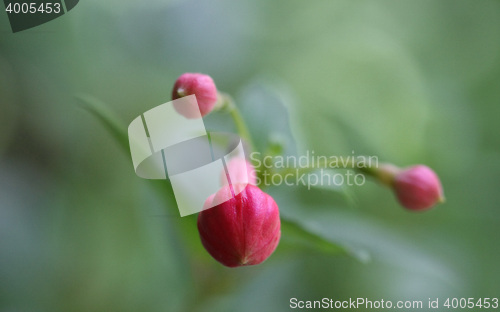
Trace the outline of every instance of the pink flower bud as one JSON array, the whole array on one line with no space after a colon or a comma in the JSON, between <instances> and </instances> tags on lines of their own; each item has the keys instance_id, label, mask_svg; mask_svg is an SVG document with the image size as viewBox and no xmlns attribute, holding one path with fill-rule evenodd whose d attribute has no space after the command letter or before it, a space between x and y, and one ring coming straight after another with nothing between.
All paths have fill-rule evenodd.
<instances>
[{"instance_id":1,"label":"pink flower bud","mask_svg":"<svg viewBox=\"0 0 500 312\"><path fill-rule=\"evenodd\" d=\"M214 82L210 76L198 73L184 73L175 82L172 92L172 100L174 100L189 95L195 95L197 100L201 116L204 116L211 112L215 105L218 98L217 93L217 89ZM191 119L200 117L198 112L193 110L192 108L183 106L182 103L178 103L174 102L174 107L176 111L186 117Z\"/></svg>"},{"instance_id":2,"label":"pink flower bud","mask_svg":"<svg viewBox=\"0 0 500 312\"><path fill-rule=\"evenodd\" d=\"M253 166L249 161L242 157L235 157L230 160L227 164L227 170L229 174L229 178L226 178L226 173L224 170L221 174L221 184L224 185L230 181L231 184L248 184L257 185L257 181L256 174L255 170Z\"/></svg>"},{"instance_id":3,"label":"pink flower bud","mask_svg":"<svg viewBox=\"0 0 500 312\"><path fill-rule=\"evenodd\" d=\"M441 183L435 172L425 165L417 165L402 170L395 174L392 186L400 203L405 207L412 210L425 210L430 208L439 202L443 202L444 200L443 192Z\"/></svg>"},{"instance_id":4,"label":"pink flower bud","mask_svg":"<svg viewBox=\"0 0 500 312\"><path fill-rule=\"evenodd\" d=\"M230 267L234 267L259 264L265 260L273 253L277 246L281 235L279 210L277 205L271 196L265 193L257 187L249 184L236 196L212 208L200 212L197 223L202 243L211 256L224 265ZM215 196L207 199L205 206L210 206L210 200L216 202L219 197L226 197L231 190L230 186L225 186L218 191Z\"/></svg>"}]
</instances>

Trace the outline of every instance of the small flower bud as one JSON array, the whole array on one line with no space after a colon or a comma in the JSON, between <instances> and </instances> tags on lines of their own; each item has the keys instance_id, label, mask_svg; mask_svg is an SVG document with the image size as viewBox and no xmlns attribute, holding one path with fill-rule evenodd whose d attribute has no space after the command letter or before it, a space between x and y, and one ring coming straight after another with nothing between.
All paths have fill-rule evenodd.
<instances>
[{"instance_id":1,"label":"small flower bud","mask_svg":"<svg viewBox=\"0 0 500 312\"><path fill-rule=\"evenodd\" d=\"M257 187L249 184L236 196L214 207L200 212L197 223L202 244L212 257L224 265L230 267L234 267L259 264L265 260L273 253L277 246L281 235L279 211L278 206L271 196L265 193ZM234 191L228 186L224 186L215 195L208 198L205 207L210 206L210 201L217 202L218 197L227 197L227 193ZM233 185L237 188L242 186Z\"/></svg>"},{"instance_id":2,"label":"small flower bud","mask_svg":"<svg viewBox=\"0 0 500 312\"><path fill-rule=\"evenodd\" d=\"M425 165L417 165L399 171L395 174L392 182L392 186L400 203L406 208L412 210L425 210L430 208L439 202L444 202L444 197L441 183L435 172Z\"/></svg>"},{"instance_id":3,"label":"small flower bud","mask_svg":"<svg viewBox=\"0 0 500 312\"><path fill-rule=\"evenodd\" d=\"M256 174L255 170L253 166L249 161L242 157L235 157L230 160L227 164L227 169L229 177L226 177L225 171L221 173L221 184L223 185L228 184L229 181L232 184L248 184L257 185L257 181Z\"/></svg>"},{"instance_id":4,"label":"small flower bud","mask_svg":"<svg viewBox=\"0 0 500 312\"><path fill-rule=\"evenodd\" d=\"M206 115L212 111L218 99L217 93L217 89L213 80L210 76L198 73L184 73L175 82L172 92L172 100L174 100L186 96L195 94L200 112L202 117ZM174 107L177 112L190 119L199 118L200 114L189 107L186 107L179 103L174 102Z\"/></svg>"}]
</instances>

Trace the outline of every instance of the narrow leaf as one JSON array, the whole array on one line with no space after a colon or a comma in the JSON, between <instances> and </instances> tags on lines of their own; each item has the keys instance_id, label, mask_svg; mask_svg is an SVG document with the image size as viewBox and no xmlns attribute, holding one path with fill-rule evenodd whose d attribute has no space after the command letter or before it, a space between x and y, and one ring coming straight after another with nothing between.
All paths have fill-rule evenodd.
<instances>
[{"instance_id":1,"label":"narrow leaf","mask_svg":"<svg viewBox=\"0 0 500 312\"><path fill-rule=\"evenodd\" d=\"M105 103L89 95L79 95L76 97L81 106L95 116L116 140L125 154L130 156L130 150L127 131L124 123L117 117L115 113L111 111ZM146 181L166 202L168 206L177 207L174 196L170 180L163 180L161 181L153 180Z\"/></svg>"},{"instance_id":2,"label":"narrow leaf","mask_svg":"<svg viewBox=\"0 0 500 312\"><path fill-rule=\"evenodd\" d=\"M111 134L116 140L124 152L128 155L130 154L130 150L127 132L126 127L112 111L108 107L108 106L99 100L89 95L77 95L76 98L81 106L82 107L96 117Z\"/></svg>"},{"instance_id":3,"label":"narrow leaf","mask_svg":"<svg viewBox=\"0 0 500 312\"><path fill-rule=\"evenodd\" d=\"M303 222L298 222L292 219L282 216L281 217L282 236L295 244L306 246L325 253L342 255L342 254L351 256L364 263L370 261L370 256L366 251L341 245L329 239L320 233L314 230L315 227L306 225L308 224Z\"/></svg>"}]
</instances>

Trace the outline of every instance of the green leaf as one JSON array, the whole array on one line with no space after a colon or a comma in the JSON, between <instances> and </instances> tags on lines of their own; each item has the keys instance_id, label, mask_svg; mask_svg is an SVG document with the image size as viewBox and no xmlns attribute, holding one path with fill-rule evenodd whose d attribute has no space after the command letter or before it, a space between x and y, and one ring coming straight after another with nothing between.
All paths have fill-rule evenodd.
<instances>
[{"instance_id":1,"label":"green leaf","mask_svg":"<svg viewBox=\"0 0 500 312\"><path fill-rule=\"evenodd\" d=\"M128 136L125 124L118 118L114 112L109 109L107 105L98 99L88 95L78 95L76 97L82 107L96 117L106 129L113 136L120 146L122 150L126 155L130 155L130 150ZM163 198L169 207L177 208L177 204L173 195L173 192L170 180L147 180L146 183L159 194L160 197Z\"/></svg>"},{"instance_id":2,"label":"green leaf","mask_svg":"<svg viewBox=\"0 0 500 312\"><path fill-rule=\"evenodd\" d=\"M110 133L116 140L124 152L128 154L130 153L130 150L127 132L125 124L108 108L108 106L101 101L89 95L77 95L76 98L81 106L95 116Z\"/></svg>"},{"instance_id":3,"label":"green leaf","mask_svg":"<svg viewBox=\"0 0 500 312\"><path fill-rule=\"evenodd\" d=\"M284 241L294 244L294 247L301 246L314 249L321 252L338 255L348 255L353 257L362 262L366 262L370 259L369 254L362 250L358 250L337 243L321 235L323 234L310 224L304 222L293 220L294 219L281 215L281 222L282 236Z\"/></svg>"},{"instance_id":4,"label":"green leaf","mask_svg":"<svg viewBox=\"0 0 500 312\"><path fill-rule=\"evenodd\" d=\"M289 238L293 244L314 249L323 252L342 255L343 254L351 256L362 262L367 262L371 258L366 248L361 247L348 238L350 233L337 231L337 227L333 222L331 226L327 226L322 222L325 216L342 217L341 209L335 208L335 206L340 207L346 206L346 200L341 196L327 190L315 189L308 189L300 186L290 187L279 186L281 187L271 187L268 191L271 196L275 199L280 208L280 216L282 220L283 235L282 236L285 243ZM335 222L342 222L340 219Z\"/></svg>"},{"instance_id":5,"label":"green leaf","mask_svg":"<svg viewBox=\"0 0 500 312\"><path fill-rule=\"evenodd\" d=\"M291 131L288 108L293 100L286 87L281 84L268 79L257 79L244 88L241 95L236 102L248 126L253 138L257 151L264 153L271 151L273 152L277 149L285 155L296 155L297 151L295 140Z\"/></svg>"}]
</instances>

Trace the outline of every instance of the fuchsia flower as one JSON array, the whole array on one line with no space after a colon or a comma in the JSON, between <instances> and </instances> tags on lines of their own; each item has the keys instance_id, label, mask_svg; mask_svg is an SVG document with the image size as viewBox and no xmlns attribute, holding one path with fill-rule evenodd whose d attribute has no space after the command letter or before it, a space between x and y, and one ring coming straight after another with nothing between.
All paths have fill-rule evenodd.
<instances>
[{"instance_id":1,"label":"fuchsia flower","mask_svg":"<svg viewBox=\"0 0 500 312\"><path fill-rule=\"evenodd\" d=\"M212 111L218 99L217 89L213 80L210 76L198 73L184 73L175 82L172 92L172 101L189 95L195 95L197 100L200 113L202 117L206 115ZM179 103L174 102L174 107L179 114L181 114L187 118L191 119L200 117L200 115L197 111L193 111L192 107L186 107Z\"/></svg>"},{"instance_id":2,"label":"fuchsia flower","mask_svg":"<svg viewBox=\"0 0 500 312\"><path fill-rule=\"evenodd\" d=\"M396 171L393 177L392 186L399 201L405 208L412 210L425 210L430 208L439 202L443 202L444 198L442 186L438 177L434 171L425 165L416 165L405 169Z\"/></svg>"},{"instance_id":3,"label":"fuchsia flower","mask_svg":"<svg viewBox=\"0 0 500 312\"><path fill-rule=\"evenodd\" d=\"M256 186L248 184L242 191L233 198L199 213L197 224L203 246L214 258L225 266L234 267L259 264L265 260L273 253L277 246L281 237L279 210L277 205L271 196L265 193ZM209 197L204 206L209 207L212 202L218 202L218 198L227 198L232 189L228 186L223 186L216 194ZM234 185L239 191L244 186Z\"/></svg>"}]
</instances>

